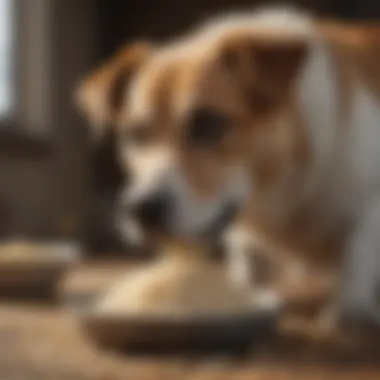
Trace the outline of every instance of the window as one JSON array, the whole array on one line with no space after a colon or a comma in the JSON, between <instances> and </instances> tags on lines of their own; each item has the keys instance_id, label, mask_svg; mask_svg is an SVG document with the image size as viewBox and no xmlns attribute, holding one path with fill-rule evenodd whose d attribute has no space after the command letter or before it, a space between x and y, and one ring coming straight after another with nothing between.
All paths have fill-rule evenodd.
<instances>
[{"instance_id":1,"label":"window","mask_svg":"<svg viewBox=\"0 0 380 380\"><path fill-rule=\"evenodd\" d=\"M0 0L0 118L6 117L9 113L13 104L13 74L12 70L13 56L13 13L12 0Z\"/></svg>"},{"instance_id":2,"label":"window","mask_svg":"<svg viewBox=\"0 0 380 380\"><path fill-rule=\"evenodd\" d=\"M18 147L29 145L47 146L56 137L55 132L77 122L78 116L72 104L72 95L73 87L84 67L88 67L96 50L95 40L93 31L97 21L95 12L92 12L94 0L71 1L53 0L0 0L0 149Z\"/></svg>"},{"instance_id":3,"label":"window","mask_svg":"<svg viewBox=\"0 0 380 380\"><path fill-rule=\"evenodd\" d=\"M56 3L51 0L0 0L0 142L10 136L17 139L22 138L45 139L49 131L51 102L51 82L50 78L52 61L51 37L52 31L52 5Z\"/></svg>"}]
</instances>

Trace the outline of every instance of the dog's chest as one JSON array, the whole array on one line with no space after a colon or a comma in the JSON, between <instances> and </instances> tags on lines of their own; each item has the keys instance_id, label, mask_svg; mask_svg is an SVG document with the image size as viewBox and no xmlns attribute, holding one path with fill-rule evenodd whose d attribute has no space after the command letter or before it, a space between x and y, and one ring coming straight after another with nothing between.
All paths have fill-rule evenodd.
<instances>
[{"instance_id":1,"label":"dog's chest","mask_svg":"<svg viewBox=\"0 0 380 380\"><path fill-rule=\"evenodd\" d=\"M320 199L317 199L292 210L288 210L281 218L275 217L270 212L266 213L261 209L260 211L251 209L250 215L250 219L255 231L255 235L258 239L262 239L262 243L267 246L274 248L276 251L298 256L301 260L322 263L320 264L335 262L339 260L342 246L351 228L352 222L348 216L330 207Z\"/></svg>"},{"instance_id":2,"label":"dog's chest","mask_svg":"<svg viewBox=\"0 0 380 380\"><path fill-rule=\"evenodd\" d=\"M380 106L380 100L363 84L359 84L354 96L351 113L348 123L346 138L345 162L347 178L351 181L350 185L352 189L366 192L376 191L380 191Z\"/></svg>"},{"instance_id":3,"label":"dog's chest","mask_svg":"<svg viewBox=\"0 0 380 380\"><path fill-rule=\"evenodd\" d=\"M380 195L380 118L379 97L358 77L350 101L350 108L347 112L345 125L335 125L337 133L333 140L328 139L332 147L324 151L321 168L316 175L311 171L312 185L311 196L304 197L302 181L293 184L294 194L289 198L289 192L280 193L276 200L267 206L262 203L251 208L250 217L256 230L262 238L281 250L290 251L307 260L328 261L335 261L340 259L343 245L354 227L360 220L362 213L373 198ZM328 137L324 136L318 142L322 142ZM314 130L315 135L319 131Z\"/></svg>"}]
</instances>

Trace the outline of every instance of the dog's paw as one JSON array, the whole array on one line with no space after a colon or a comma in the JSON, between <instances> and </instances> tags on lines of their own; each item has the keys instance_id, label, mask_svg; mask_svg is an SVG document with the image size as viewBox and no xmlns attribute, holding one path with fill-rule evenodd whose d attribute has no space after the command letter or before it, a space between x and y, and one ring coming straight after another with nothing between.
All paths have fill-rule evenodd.
<instances>
[{"instance_id":1,"label":"dog's paw","mask_svg":"<svg viewBox=\"0 0 380 380\"><path fill-rule=\"evenodd\" d=\"M380 308L378 304L369 300L361 299L356 300L351 300L351 302L344 304L341 309L340 314L340 322L342 325L357 329L371 329L375 328L380 330Z\"/></svg>"}]
</instances>

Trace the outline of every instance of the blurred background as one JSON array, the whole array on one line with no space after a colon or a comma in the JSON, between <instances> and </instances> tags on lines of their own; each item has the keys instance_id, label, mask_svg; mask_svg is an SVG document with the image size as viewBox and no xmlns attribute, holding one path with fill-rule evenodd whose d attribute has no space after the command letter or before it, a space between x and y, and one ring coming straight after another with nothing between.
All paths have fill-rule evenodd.
<instances>
[{"instance_id":1,"label":"blurred background","mask_svg":"<svg viewBox=\"0 0 380 380\"><path fill-rule=\"evenodd\" d=\"M114 231L111 211L115 195L123 180L115 159L112 135L96 149L90 144L86 123L77 113L72 104L72 88L81 77L108 57L125 41L143 37L158 40L165 39L184 31L198 21L222 11L248 8L260 3L253 0L193 0L189 1L163 0L157 1L141 0L137 1L117 0L0 0L0 225L0 237L32 237L41 239L46 237L79 238L93 252L109 253L123 250ZM376 0L307 0L297 2L319 14L341 18L376 19L380 14L380 3Z\"/></svg>"}]
</instances>

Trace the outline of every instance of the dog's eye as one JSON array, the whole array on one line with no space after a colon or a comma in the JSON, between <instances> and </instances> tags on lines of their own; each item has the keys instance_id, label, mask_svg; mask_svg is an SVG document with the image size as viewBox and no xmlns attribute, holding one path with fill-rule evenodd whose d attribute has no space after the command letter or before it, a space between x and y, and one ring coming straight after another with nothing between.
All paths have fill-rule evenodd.
<instances>
[{"instance_id":1,"label":"dog's eye","mask_svg":"<svg viewBox=\"0 0 380 380\"><path fill-rule=\"evenodd\" d=\"M139 124L137 125L131 126L125 133L124 137L127 142L138 145L142 145L146 144L150 141L151 137L151 132L147 125L145 124Z\"/></svg>"},{"instance_id":2,"label":"dog's eye","mask_svg":"<svg viewBox=\"0 0 380 380\"><path fill-rule=\"evenodd\" d=\"M264 91L260 91L259 89L254 88L246 90L246 95L250 105L254 111L262 113L266 113L273 109L275 107L277 98L274 96L269 92Z\"/></svg>"},{"instance_id":3,"label":"dog's eye","mask_svg":"<svg viewBox=\"0 0 380 380\"><path fill-rule=\"evenodd\" d=\"M224 115L215 110L202 108L193 112L188 120L185 132L185 138L187 143L196 146L209 146L220 142L227 134L232 124L230 120Z\"/></svg>"}]
</instances>

